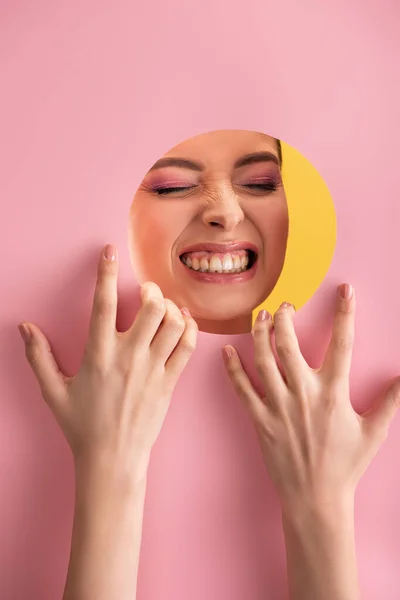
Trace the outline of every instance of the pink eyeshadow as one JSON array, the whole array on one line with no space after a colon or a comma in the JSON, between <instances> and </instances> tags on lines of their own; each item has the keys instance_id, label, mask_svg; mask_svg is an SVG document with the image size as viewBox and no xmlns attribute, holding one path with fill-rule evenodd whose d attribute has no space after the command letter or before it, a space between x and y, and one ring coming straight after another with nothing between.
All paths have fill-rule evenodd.
<instances>
[{"instance_id":1,"label":"pink eyeshadow","mask_svg":"<svg viewBox=\"0 0 400 600\"><path fill-rule=\"evenodd\" d=\"M178 169L172 170L170 167L167 172L150 172L146 177L147 184L154 188L169 187L176 187L181 186L194 185L198 183L198 177L193 176L192 179L189 178L187 172L185 175L182 171Z\"/></svg>"},{"instance_id":2,"label":"pink eyeshadow","mask_svg":"<svg viewBox=\"0 0 400 600\"><path fill-rule=\"evenodd\" d=\"M238 180L241 182L267 183L270 182L277 184L281 182L281 174L278 166L272 164L268 165L260 164L249 167L244 168L240 170L240 176L238 176Z\"/></svg>"},{"instance_id":3,"label":"pink eyeshadow","mask_svg":"<svg viewBox=\"0 0 400 600\"><path fill-rule=\"evenodd\" d=\"M186 181L178 180L180 181L170 180L165 180L167 181L157 182L152 182L150 183L151 187L155 190L165 188L182 187L186 187L195 185L195 183L194 182Z\"/></svg>"},{"instance_id":4,"label":"pink eyeshadow","mask_svg":"<svg viewBox=\"0 0 400 600\"><path fill-rule=\"evenodd\" d=\"M281 178L271 177L266 176L262 177L254 177L248 176L248 177L241 179L240 180L235 182L236 184L243 185L256 185L271 184L276 186L281 183Z\"/></svg>"}]
</instances>

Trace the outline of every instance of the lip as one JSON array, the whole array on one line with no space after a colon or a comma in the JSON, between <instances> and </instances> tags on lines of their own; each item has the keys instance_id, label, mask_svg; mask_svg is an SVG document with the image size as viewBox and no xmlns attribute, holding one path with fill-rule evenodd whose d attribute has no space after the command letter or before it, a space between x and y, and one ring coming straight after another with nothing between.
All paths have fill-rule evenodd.
<instances>
[{"instance_id":1,"label":"lip","mask_svg":"<svg viewBox=\"0 0 400 600\"><path fill-rule=\"evenodd\" d=\"M199 243L185 247L181 252L180 250L179 256L191 252L199 252L203 251L217 253L230 253L235 251L244 250L251 250L258 256L259 252L257 246L249 242L245 242L233 241L234 242L218 243L208 243L210 242Z\"/></svg>"}]
</instances>

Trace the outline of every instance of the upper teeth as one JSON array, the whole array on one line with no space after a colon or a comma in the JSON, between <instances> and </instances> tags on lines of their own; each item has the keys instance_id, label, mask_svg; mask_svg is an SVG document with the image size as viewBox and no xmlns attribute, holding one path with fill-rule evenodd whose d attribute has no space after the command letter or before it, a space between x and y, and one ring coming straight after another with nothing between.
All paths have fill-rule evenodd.
<instances>
[{"instance_id":1,"label":"upper teeth","mask_svg":"<svg viewBox=\"0 0 400 600\"><path fill-rule=\"evenodd\" d=\"M247 251L237 251L239 252L219 254L206 252L196 252L185 254L182 258L183 263L188 267L197 271L207 272L230 273L236 273L246 270L249 261L249 257Z\"/></svg>"}]
</instances>

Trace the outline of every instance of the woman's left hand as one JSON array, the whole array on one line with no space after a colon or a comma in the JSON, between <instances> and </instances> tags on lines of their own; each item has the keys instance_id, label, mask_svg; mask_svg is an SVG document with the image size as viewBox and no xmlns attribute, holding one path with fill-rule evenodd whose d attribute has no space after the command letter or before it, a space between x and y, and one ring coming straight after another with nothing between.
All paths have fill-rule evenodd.
<instances>
[{"instance_id":1,"label":"woman's left hand","mask_svg":"<svg viewBox=\"0 0 400 600\"><path fill-rule=\"evenodd\" d=\"M353 495L360 479L387 436L390 424L400 404L400 376L390 381L380 399L366 412L360 415L352 407L349 394L349 377L354 334L355 297L351 286L344 284L338 288L336 311L332 337L322 367L315 369L310 368L301 353L293 323L294 308L285 302L274 315L274 323L267 311L261 311L253 327L256 366L265 390L265 397L260 397L243 368L236 350L231 346L224 346L224 362L235 389L249 410L256 428L266 466L284 505L289 510L300 503L310 507L323 504L334 504L337 499ZM271 338L274 329L276 351L284 371L283 376L275 359Z\"/></svg>"}]
</instances>

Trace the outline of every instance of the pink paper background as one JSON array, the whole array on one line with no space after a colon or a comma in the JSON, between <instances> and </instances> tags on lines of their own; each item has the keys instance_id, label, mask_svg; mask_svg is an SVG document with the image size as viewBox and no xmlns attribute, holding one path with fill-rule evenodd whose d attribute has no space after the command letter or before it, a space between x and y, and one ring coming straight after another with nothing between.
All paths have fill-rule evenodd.
<instances>
[{"instance_id":1,"label":"pink paper background","mask_svg":"<svg viewBox=\"0 0 400 600\"><path fill-rule=\"evenodd\" d=\"M118 244L120 255L121 324L129 325L137 307L137 286L132 276L127 247L127 220L130 201L143 174L156 159L173 145L193 135L215 129L235 128L262 131L281 138L299 149L321 172L335 201L338 221L337 247L332 267L317 293L296 316L296 326L306 357L316 367L327 344L336 284L348 280L357 288L357 334L351 381L355 409L365 410L388 378L400 373L398 297L399 183L398 153L399 125L398 29L400 6L395 0L242 2L214 1L125 2L3 0L0 10L1 134L1 281L0 554L0 597L5 600L53 600L61 597L67 568L73 513L73 462L66 441L39 393L15 325L22 319L34 321L45 331L65 372L72 374L78 367L86 337L98 256L101 246L110 241ZM138 600L286 600L286 568L278 499L265 472L252 426L223 371L220 350L226 338L201 333L196 353L179 384L152 459L146 503L139 581ZM358 560L363 600L398 599L400 540L400 471L398 467L400 419L396 417L389 437L360 483L356 499L356 531ZM251 368L252 345L250 336L233 338Z\"/></svg>"}]
</instances>

